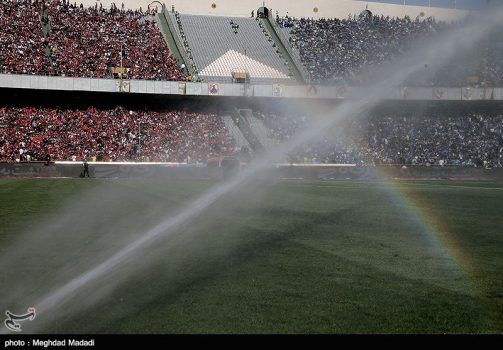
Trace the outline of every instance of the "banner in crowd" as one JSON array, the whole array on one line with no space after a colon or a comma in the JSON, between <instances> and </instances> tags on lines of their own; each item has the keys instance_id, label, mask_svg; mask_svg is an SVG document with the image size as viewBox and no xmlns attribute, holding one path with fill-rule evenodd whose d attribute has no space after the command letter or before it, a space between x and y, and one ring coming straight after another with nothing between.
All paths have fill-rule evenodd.
<instances>
[{"instance_id":1,"label":"banner in crowd","mask_svg":"<svg viewBox=\"0 0 503 350\"><path fill-rule=\"evenodd\" d=\"M466 87L462 88L462 100L471 100L473 95L473 92L471 88L469 87Z\"/></svg>"},{"instance_id":2,"label":"banner in crowd","mask_svg":"<svg viewBox=\"0 0 503 350\"><path fill-rule=\"evenodd\" d=\"M493 100L494 98L494 89L492 88L485 88L484 91L484 99L487 100Z\"/></svg>"},{"instance_id":3,"label":"banner in crowd","mask_svg":"<svg viewBox=\"0 0 503 350\"><path fill-rule=\"evenodd\" d=\"M181 95L185 95L186 93L186 83L184 82L179 82L178 87L178 94Z\"/></svg>"},{"instance_id":4,"label":"banner in crowd","mask_svg":"<svg viewBox=\"0 0 503 350\"><path fill-rule=\"evenodd\" d=\"M117 89L117 92L130 92L130 81L128 80L124 80L120 79L122 80L117 81L116 85Z\"/></svg>"},{"instance_id":5,"label":"banner in crowd","mask_svg":"<svg viewBox=\"0 0 503 350\"><path fill-rule=\"evenodd\" d=\"M209 82L208 85L208 94L211 95L219 95L220 91L220 84L218 83Z\"/></svg>"},{"instance_id":6,"label":"banner in crowd","mask_svg":"<svg viewBox=\"0 0 503 350\"><path fill-rule=\"evenodd\" d=\"M284 85L280 84L273 84L272 91L272 95L276 97L282 97L284 92Z\"/></svg>"},{"instance_id":7,"label":"banner in crowd","mask_svg":"<svg viewBox=\"0 0 503 350\"><path fill-rule=\"evenodd\" d=\"M433 96L432 96L434 100L441 100L445 98L445 88L441 87L434 87L433 90Z\"/></svg>"},{"instance_id":8,"label":"banner in crowd","mask_svg":"<svg viewBox=\"0 0 503 350\"><path fill-rule=\"evenodd\" d=\"M406 87L401 87L400 90L400 94L401 98L406 99L410 96L410 92L408 88L408 87L404 86Z\"/></svg>"},{"instance_id":9,"label":"banner in crowd","mask_svg":"<svg viewBox=\"0 0 503 350\"><path fill-rule=\"evenodd\" d=\"M346 86L345 85L341 85L336 87L336 98L341 99L343 99L347 97L347 95L348 91Z\"/></svg>"}]
</instances>

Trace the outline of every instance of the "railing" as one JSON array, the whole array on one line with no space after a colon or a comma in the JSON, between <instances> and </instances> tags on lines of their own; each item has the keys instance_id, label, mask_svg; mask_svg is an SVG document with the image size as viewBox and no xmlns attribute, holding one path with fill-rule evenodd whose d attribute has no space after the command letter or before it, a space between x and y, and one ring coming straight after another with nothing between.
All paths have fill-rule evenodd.
<instances>
[{"instance_id":1,"label":"railing","mask_svg":"<svg viewBox=\"0 0 503 350\"><path fill-rule=\"evenodd\" d=\"M181 42L177 34L177 31L165 4L163 4L162 12L167 22L168 26L180 54L185 62L186 68L191 76L194 77L196 76L195 72L192 65L196 63L188 57L186 50L184 46Z\"/></svg>"},{"instance_id":2,"label":"railing","mask_svg":"<svg viewBox=\"0 0 503 350\"><path fill-rule=\"evenodd\" d=\"M218 96L240 96L267 97L325 99L341 100L354 96L359 96L362 92L361 87L344 85L328 86L312 86L298 85L290 86L286 85L281 87L279 94L277 84L251 84L243 92L243 84L221 83ZM63 91L120 92L119 79L103 79L83 78L11 74L0 74L0 88ZM473 88L469 87L457 88L429 87L397 87L389 91L384 98L391 100L440 101L503 101L503 88ZM126 91L133 93L146 94L180 95L195 96L210 96L208 83L194 82L182 84L184 88L181 92L179 82L175 81L157 80L132 79L123 82L128 84Z\"/></svg>"},{"instance_id":3,"label":"railing","mask_svg":"<svg viewBox=\"0 0 503 350\"><path fill-rule=\"evenodd\" d=\"M305 82L309 82L309 75L302 62L299 51L291 45L288 39L277 23L275 19L273 18L272 11L270 11L268 17L270 23L277 35L279 39L283 44L283 45L289 54L300 73Z\"/></svg>"}]
</instances>

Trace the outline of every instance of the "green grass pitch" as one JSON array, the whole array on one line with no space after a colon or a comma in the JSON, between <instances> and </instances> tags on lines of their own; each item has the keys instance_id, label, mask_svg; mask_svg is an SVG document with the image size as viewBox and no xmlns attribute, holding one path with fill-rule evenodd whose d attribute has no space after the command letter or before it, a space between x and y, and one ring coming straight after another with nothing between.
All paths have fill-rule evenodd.
<instances>
[{"instance_id":1,"label":"green grass pitch","mask_svg":"<svg viewBox=\"0 0 503 350\"><path fill-rule=\"evenodd\" d=\"M88 290L76 295L49 321L41 314L33 321L37 332L50 333L503 333L503 183L441 181L381 182L284 180L271 183L256 181L226 196L168 237L162 237L152 246L141 250L129 262ZM86 270L122 247L127 240L137 237L164 218L175 213L214 184L209 181L58 179L0 179L0 186L0 313L10 308L23 308L73 275L63 273L76 265Z\"/></svg>"}]
</instances>

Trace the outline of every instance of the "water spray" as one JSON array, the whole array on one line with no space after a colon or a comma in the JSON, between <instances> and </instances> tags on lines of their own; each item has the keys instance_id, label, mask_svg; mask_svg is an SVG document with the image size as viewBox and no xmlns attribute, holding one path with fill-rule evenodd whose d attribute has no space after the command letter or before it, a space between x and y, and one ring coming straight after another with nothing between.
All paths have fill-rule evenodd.
<instances>
[{"instance_id":1,"label":"water spray","mask_svg":"<svg viewBox=\"0 0 503 350\"><path fill-rule=\"evenodd\" d=\"M391 64L382 66L376 75L375 82L352 91L344 102L339 105L329 118L325 118L280 146L252 162L238 174L211 188L185 206L178 214L167 218L115 253L101 262L39 299L34 305L39 316L61 308L71 300L75 293L85 286L89 287L99 279L107 276L119 266L130 263L134 260L137 252L154 244L162 237L166 237L173 234L184 225L200 215L214 203L230 192L253 179L261 172L269 168L282 159L291 151L317 136L323 131L343 120L352 116L356 117L374 107L388 95L389 91L398 87L411 74L424 71L426 63L433 70L442 66L456 50L457 45L461 42L465 45L474 45L487 30L498 24L502 17L501 7L481 16L477 22L471 22L455 30L438 35L435 42L427 46L422 45ZM0 333L7 332L2 327Z\"/></svg>"}]
</instances>

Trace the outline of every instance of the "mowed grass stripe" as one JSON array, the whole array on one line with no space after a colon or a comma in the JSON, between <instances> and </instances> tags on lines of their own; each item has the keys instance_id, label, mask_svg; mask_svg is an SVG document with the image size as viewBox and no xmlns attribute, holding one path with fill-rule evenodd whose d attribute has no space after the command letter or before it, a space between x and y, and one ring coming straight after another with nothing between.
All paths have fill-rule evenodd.
<instances>
[{"instance_id":1,"label":"mowed grass stripe","mask_svg":"<svg viewBox=\"0 0 503 350\"><path fill-rule=\"evenodd\" d=\"M99 301L42 327L42 332L161 333L478 333L503 332L502 303L503 278L499 272L503 267L503 243L499 228L503 224L498 208L503 196L498 192L429 188L401 183L406 191L413 191L419 200L416 205L433 210L456 237L461 247L472 255L475 275L469 277L477 290L464 289L465 280L447 268L443 257L436 257L427 251L422 228L416 227L382 191L382 184L360 183L292 182L282 181L274 185L257 183L255 188L239 189L214 205L190 226L182 229L174 239L161 239L156 245L160 247L149 262ZM74 239L77 244L89 229L97 239L106 232L106 225L126 216L133 222L138 218L148 217L155 221L171 213L211 186L212 182L184 181L170 182L154 180L104 181L57 180L44 183L33 180L19 180L0 187L2 220L10 224L0 226L0 249L11 248L15 237L23 228L37 224L68 207L84 193L108 187L121 193L118 201L110 197L106 203L114 206L101 219L101 223L80 227ZM19 264L17 274L50 274L57 265ZM11 202L24 202L13 209L9 207ZM71 236L64 244L72 245ZM133 231L143 229L139 223Z\"/></svg>"}]
</instances>

